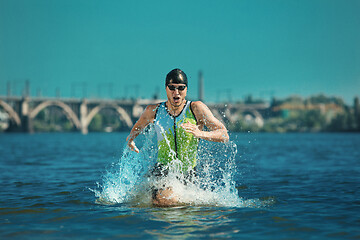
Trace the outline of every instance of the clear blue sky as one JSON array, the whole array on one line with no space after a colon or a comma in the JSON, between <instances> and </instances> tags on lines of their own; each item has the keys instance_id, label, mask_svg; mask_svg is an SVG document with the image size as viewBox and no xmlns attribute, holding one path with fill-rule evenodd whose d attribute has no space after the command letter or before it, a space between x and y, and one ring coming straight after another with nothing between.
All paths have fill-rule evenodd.
<instances>
[{"instance_id":1,"label":"clear blue sky","mask_svg":"<svg viewBox=\"0 0 360 240\"><path fill-rule=\"evenodd\" d=\"M6 83L10 80L13 92L20 93L26 79L30 80L32 96L40 90L43 96L54 96L59 88L62 97L69 97L74 94L78 97L83 96L83 82L86 82L87 96L134 97L136 93L141 97L150 98L158 88L164 98L164 80L166 73L177 66L187 73L190 83L188 95L193 98L197 98L198 71L202 69L205 82L205 101L225 100L230 92L233 100L243 100L247 94L268 99L271 93L280 98L295 94L305 97L321 93L331 96L341 96L350 104L355 96L360 96L360 0L266 0L184 1L80 0L0 0L0 95L6 95Z\"/></svg>"}]
</instances>

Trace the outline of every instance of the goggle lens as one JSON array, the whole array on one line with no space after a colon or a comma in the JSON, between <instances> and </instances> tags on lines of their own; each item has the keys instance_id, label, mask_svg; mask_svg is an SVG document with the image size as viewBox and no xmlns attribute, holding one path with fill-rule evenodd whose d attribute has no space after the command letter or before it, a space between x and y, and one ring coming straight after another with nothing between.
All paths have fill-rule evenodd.
<instances>
[{"instance_id":1,"label":"goggle lens","mask_svg":"<svg viewBox=\"0 0 360 240\"><path fill-rule=\"evenodd\" d=\"M171 91L175 91L173 90L178 89L180 91L181 91L185 90L186 86L181 85L177 87L173 85L168 85L168 87Z\"/></svg>"}]
</instances>

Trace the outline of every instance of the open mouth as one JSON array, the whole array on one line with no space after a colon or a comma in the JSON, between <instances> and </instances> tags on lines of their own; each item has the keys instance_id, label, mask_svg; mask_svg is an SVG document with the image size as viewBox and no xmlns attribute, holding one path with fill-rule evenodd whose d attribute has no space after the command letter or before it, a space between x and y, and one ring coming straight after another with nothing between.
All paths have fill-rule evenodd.
<instances>
[{"instance_id":1,"label":"open mouth","mask_svg":"<svg viewBox=\"0 0 360 240\"><path fill-rule=\"evenodd\" d=\"M174 102L176 103L180 101L180 97L173 97Z\"/></svg>"}]
</instances>

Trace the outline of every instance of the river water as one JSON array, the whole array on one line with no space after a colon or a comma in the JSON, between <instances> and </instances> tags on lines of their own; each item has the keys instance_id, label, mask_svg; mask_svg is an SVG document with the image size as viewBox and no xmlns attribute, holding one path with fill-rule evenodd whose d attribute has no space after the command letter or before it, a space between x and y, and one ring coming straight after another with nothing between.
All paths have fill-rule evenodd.
<instances>
[{"instance_id":1,"label":"river water","mask_svg":"<svg viewBox=\"0 0 360 240\"><path fill-rule=\"evenodd\" d=\"M0 181L1 185L0 198L0 239L116 239L120 238L175 239L239 238L246 239L360 239L360 134L274 134L232 133L230 151L225 153L229 149L204 143L205 148L213 148L212 163L202 167L198 172L211 168L222 169L222 174L229 177L220 181L213 179L218 185L201 194L197 191L197 200L183 206L164 208L155 207L138 197L126 201L122 196L127 196L124 179L139 174L134 166L139 163L139 159L132 159L124 148L126 133L93 133L86 135L74 133L43 133L41 134L0 134ZM133 183L144 181L138 178Z\"/></svg>"}]
</instances>

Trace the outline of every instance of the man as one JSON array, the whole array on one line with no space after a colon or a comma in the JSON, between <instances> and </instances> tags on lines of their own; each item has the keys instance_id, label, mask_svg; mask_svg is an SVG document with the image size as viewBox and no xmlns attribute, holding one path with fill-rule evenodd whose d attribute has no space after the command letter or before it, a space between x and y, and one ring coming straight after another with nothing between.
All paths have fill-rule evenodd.
<instances>
[{"instance_id":1,"label":"man","mask_svg":"<svg viewBox=\"0 0 360 240\"><path fill-rule=\"evenodd\" d=\"M152 175L163 177L167 175L168 171L167 167L176 160L181 162L180 171L186 178L190 178L194 173L194 169L196 165L198 141L201 139L218 142L227 142L229 138L226 128L219 120L215 118L207 106L200 101L191 102L186 100L188 82L186 74L181 69L174 69L167 74L165 85L167 97L167 101L162 103L147 106L145 110L133 127L127 139L129 148L139 154L139 150L135 145L134 140L148 124L154 123L158 141L158 153L157 164L152 171ZM167 206L176 204L178 198L174 195L171 187L165 188L153 189L153 204L160 206ZM203 131L205 125L208 131Z\"/></svg>"}]
</instances>

